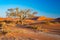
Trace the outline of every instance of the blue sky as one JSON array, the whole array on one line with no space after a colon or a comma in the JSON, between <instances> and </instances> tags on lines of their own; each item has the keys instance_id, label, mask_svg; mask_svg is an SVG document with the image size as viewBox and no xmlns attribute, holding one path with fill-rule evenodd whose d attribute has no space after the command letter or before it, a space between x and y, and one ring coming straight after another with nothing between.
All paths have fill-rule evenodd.
<instances>
[{"instance_id":1,"label":"blue sky","mask_svg":"<svg viewBox=\"0 0 60 40\"><path fill-rule=\"evenodd\" d=\"M36 15L40 16L53 17L53 18L60 17L60 0L0 0L0 17L5 17L6 13L4 12L6 12L8 8L16 8L17 7L21 9L33 9L33 10L38 12L38 14Z\"/></svg>"}]
</instances>

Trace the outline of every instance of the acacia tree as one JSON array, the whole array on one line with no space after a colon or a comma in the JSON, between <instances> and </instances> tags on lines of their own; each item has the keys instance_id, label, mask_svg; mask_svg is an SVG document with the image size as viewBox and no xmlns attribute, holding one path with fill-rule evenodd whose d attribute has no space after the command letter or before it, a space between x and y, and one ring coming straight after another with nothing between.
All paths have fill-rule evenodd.
<instances>
[{"instance_id":1,"label":"acacia tree","mask_svg":"<svg viewBox=\"0 0 60 40\"><path fill-rule=\"evenodd\" d=\"M38 13L36 12L31 13L30 9L26 10L21 10L19 14L16 15L19 16L21 24L23 25L25 23L23 23L26 18L32 18L36 16L34 15Z\"/></svg>"},{"instance_id":2,"label":"acacia tree","mask_svg":"<svg viewBox=\"0 0 60 40\"><path fill-rule=\"evenodd\" d=\"M14 9L12 8L7 10L9 11L7 13L6 11L6 16L9 17L16 17L16 14Z\"/></svg>"},{"instance_id":3,"label":"acacia tree","mask_svg":"<svg viewBox=\"0 0 60 40\"><path fill-rule=\"evenodd\" d=\"M19 17L20 18L19 22L20 21L22 25L25 24L23 23L26 18L32 18L36 16L34 15L38 13L36 12L31 13L31 10L30 9L26 10L23 10L19 11L19 8L15 8L15 11L12 9L7 10L10 11L9 15L7 16L11 16L17 18L15 17Z\"/></svg>"}]
</instances>

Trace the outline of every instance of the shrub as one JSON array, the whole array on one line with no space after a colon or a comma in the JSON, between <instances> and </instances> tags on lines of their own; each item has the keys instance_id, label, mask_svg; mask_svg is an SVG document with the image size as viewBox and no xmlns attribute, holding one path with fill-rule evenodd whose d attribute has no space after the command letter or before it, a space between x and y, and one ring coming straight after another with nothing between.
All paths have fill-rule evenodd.
<instances>
[{"instance_id":1,"label":"shrub","mask_svg":"<svg viewBox=\"0 0 60 40\"><path fill-rule=\"evenodd\" d=\"M2 33L4 36L7 32L6 31L2 31Z\"/></svg>"}]
</instances>

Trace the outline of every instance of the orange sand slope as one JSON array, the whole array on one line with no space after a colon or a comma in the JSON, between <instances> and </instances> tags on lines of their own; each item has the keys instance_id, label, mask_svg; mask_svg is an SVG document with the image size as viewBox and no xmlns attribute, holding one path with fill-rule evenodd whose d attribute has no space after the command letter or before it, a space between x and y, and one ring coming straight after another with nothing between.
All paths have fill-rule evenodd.
<instances>
[{"instance_id":1,"label":"orange sand slope","mask_svg":"<svg viewBox=\"0 0 60 40\"><path fill-rule=\"evenodd\" d=\"M37 20L53 20L53 18L48 18L44 16L39 16L41 17L35 17L31 19L35 19L34 18ZM19 20L19 18L0 18L0 20ZM29 20L28 18L27 20Z\"/></svg>"},{"instance_id":2,"label":"orange sand slope","mask_svg":"<svg viewBox=\"0 0 60 40\"><path fill-rule=\"evenodd\" d=\"M11 27L7 27L9 28L5 30L10 30L10 33L8 33L4 36L9 37L16 37L14 38L23 37L30 38L40 40L60 40L60 35L55 35L42 32L34 32L34 31L29 29L23 28Z\"/></svg>"}]
</instances>

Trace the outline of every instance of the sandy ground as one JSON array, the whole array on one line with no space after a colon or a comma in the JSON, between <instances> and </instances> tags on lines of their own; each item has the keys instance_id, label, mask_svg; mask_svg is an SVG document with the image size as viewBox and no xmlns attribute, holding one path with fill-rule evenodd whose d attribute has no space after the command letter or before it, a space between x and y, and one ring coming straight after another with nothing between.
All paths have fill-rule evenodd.
<instances>
[{"instance_id":1,"label":"sandy ground","mask_svg":"<svg viewBox=\"0 0 60 40\"><path fill-rule=\"evenodd\" d=\"M25 39L23 40L60 40L60 35L51 34L43 32L35 32L32 30L24 28L19 28L13 27L9 27L4 30L9 30L10 32L5 35L5 37L9 38L7 37L12 37L16 38L16 40L18 39L19 40L18 38L21 37L27 38L31 38L29 39ZM24 39L23 38L21 39L22 40ZM0 38L1 40L1 36Z\"/></svg>"}]
</instances>

